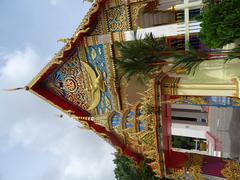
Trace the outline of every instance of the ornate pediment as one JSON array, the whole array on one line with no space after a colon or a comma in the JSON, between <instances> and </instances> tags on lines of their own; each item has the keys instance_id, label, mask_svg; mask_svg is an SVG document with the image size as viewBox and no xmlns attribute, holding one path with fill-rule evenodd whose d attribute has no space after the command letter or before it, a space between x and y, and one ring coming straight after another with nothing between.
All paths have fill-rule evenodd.
<instances>
[{"instance_id":1,"label":"ornate pediment","mask_svg":"<svg viewBox=\"0 0 240 180\"><path fill-rule=\"evenodd\" d=\"M75 52L75 54L70 58L59 68L49 76L45 82L46 86L49 90L53 92L57 95L78 106L85 110L88 110L92 103L93 99L91 95L91 91L92 81L95 76L96 78L96 74L93 70L93 75L88 72L88 68L89 64L84 66L85 62L82 62L77 54L77 52ZM90 76L92 75L93 77Z\"/></svg>"},{"instance_id":2,"label":"ornate pediment","mask_svg":"<svg viewBox=\"0 0 240 180\"><path fill-rule=\"evenodd\" d=\"M101 115L110 112L114 110L118 110L117 100L118 98L115 89L114 74L109 72L113 72L112 60L107 57L106 53L105 55L104 45L100 44L98 45L94 45L83 48L80 47L75 49L71 56L67 59L64 62L60 67L50 74L48 78L44 82L46 88L70 103L83 109L89 112L93 115Z\"/></svg>"}]
</instances>

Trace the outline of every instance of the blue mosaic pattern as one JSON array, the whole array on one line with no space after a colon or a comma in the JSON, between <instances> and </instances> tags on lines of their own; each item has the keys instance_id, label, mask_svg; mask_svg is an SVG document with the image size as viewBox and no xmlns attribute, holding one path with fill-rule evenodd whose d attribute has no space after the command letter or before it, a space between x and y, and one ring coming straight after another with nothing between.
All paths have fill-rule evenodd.
<instances>
[{"instance_id":1,"label":"blue mosaic pattern","mask_svg":"<svg viewBox=\"0 0 240 180\"><path fill-rule=\"evenodd\" d=\"M236 98L227 97L217 96L208 96L204 97L201 97L202 100L201 103L193 101L195 100L188 97L184 97L176 103L179 104L188 104L195 105L212 106L218 107L233 108L240 108L240 99Z\"/></svg>"},{"instance_id":2,"label":"blue mosaic pattern","mask_svg":"<svg viewBox=\"0 0 240 180\"><path fill-rule=\"evenodd\" d=\"M121 119L122 117L120 113L117 113L115 112L111 119L111 123L113 128L119 125L120 125Z\"/></svg>"},{"instance_id":3,"label":"blue mosaic pattern","mask_svg":"<svg viewBox=\"0 0 240 180\"><path fill-rule=\"evenodd\" d=\"M117 6L119 7L112 8L107 11L107 17L108 27L109 31L114 32L118 32L125 31L129 30L129 23L128 14L126 9L125 6Z\"/></svg>"},{"instance_id":4,"label":"blue mosaic pattern","mask_svg":"<svg viewBox=\"0 0 240 180\"><path fill-rule=\"evenodd\" d=\"M95 45L89 46L85 49L88 62L92 65L94 69L98 68L101 72L103 77L103 80L105 81L105 85L109 83L109 76L108 78L109 71L107 67L106 60L104 53L104 46L101 44L97 45ZM101 90L101 99L99 104L97 107L98 114L103 114L112 110L113 110L112 101L112 96L110 91L106 85L106 89L103 93Z\"/></svg>"},{"instance_id":5,"label":"blue mosaic pattern","mask_svg":"<svg viewBox=\"0 0 240 180\"><path fill-rule=\"evenodd\" d=\"M141 116L143 116L144 110L140 108L140 110L139 108L137 112L138 122L138 127L139 131L144 131L145 127L145 123L139 119L141 119Z\"/></svg>"},{"instance_id":6,"label":"blue mosaic pattern","mask_svg":"<svg viewBox=\"0 0 240 180\"><path fill-rule=\"evenodd\" d=\"M239 99L238 102L233 99L234 98L227 97L213 96L211 97L203 97L204 101L205 101L209 104L208 105L212 106L223 107L231 107L235 108L233 107L238 108L236 107L240 108ZM238 107L237 105L238 103Z\"/></svg>"},{"instance_id":7,"label":"blue mosaic pattern","mask_svg":"<svg viewBox=\"0 0 240 180\"><path fill-rule=\"evenodd\" d=\"M139 131L144 131L145 127L145 123L143 121L139 121L138 124Z\"/></svg>"},{"instance_id":8,"label":"blue mosaic pattern","mask_svg":"<svg viewBox=\"0 0 240 180\"><path fill-rule=\"evenodd\" d=\"M129 111L126 117L125 128L132 128L134 126L132 122L134 121L134 114L136 114L132 111Z\"/></svg>"}]
</instances>

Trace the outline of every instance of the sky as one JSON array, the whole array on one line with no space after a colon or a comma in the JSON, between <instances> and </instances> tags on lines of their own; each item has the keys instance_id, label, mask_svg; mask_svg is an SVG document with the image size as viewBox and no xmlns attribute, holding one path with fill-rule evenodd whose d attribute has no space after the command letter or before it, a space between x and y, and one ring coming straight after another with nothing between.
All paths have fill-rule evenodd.
<instances>
[{"instance_id":1,"label":"sky","mask_svg":"<svg viewBox=\"0 0 240 180\"><path fill-rule=\"evenodd\" d=\"M0 109L0 180L114 180L114 165L112 161L113 157L114 149L104 141L98 137L93 132L78 128L79 124L65 115L62 119L58 117L60 113L58 110L34 95L26 91L10 92L1 91L2 89L25 86L47 63L63 45L56 40L63 38L71 37L83 17L91 4L80 0L0 0Z\"/></svg>"}]
</instances>

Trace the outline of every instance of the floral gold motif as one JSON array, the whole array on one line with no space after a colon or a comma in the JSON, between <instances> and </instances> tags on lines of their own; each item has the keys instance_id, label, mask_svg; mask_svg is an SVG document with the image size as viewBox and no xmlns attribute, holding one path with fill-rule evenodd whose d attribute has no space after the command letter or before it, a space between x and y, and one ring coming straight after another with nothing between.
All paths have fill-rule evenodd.
<instances>
[{"instance_id":1,"label":"floral gold motif","mask_svg":"<svg viewBox=\"0 0 240 180\"><path fill-rule=\"evenodd\" d=\"M128 6L123 5L121 6L115 7L108 10L107 11L107 16L108 28L110 32L115 32L126 31L130 29L129 24Z\"/></svg>"},{"instance_id":2,"label":"floral gold motif","mask_svg":"<svg viewBox=\"0 0 240 180\"><path fill-rule=\"evenodd\" d=\"M237 162L232 160L228 160L227 159L226 164L224 168L221 172L224 177L228 180L236 180L240 179L240 163Z\"/></svg>"}]
</instances>

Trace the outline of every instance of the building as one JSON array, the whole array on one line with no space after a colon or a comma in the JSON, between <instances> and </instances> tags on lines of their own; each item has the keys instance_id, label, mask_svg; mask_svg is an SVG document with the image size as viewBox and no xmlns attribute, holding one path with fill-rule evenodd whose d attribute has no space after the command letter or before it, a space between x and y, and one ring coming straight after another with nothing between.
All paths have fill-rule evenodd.
<instances>
[{"instance_id":1,"label":"building","mask_svg":"<svg viewBox=\"0 0 240 180\"><path fill-rule=\"evenodd\" d=\"M234 176L239 176L240 172L239 164L233 161L217 157L206 156L209 153L194 154L187 151L183 152L172 148L172 135L179 135L177 130L182 128L180 123L175 123L187 118L193 122L192 129L196 128L196 123L206 124L209 118L207 114L199 109L192 109L183 108L181 104L210 105L225 105L224 103L211 97L216 96L225 98L224 102L236 107L240 106L239 101L239 64L235 61L225 65L222 60L202 63L198 73L194 75L185 74L183 78L176 73L166 73L162 72L150 82L144 86L138 86L133 79L128 82L124 80L118 81L114 62L114 58L119 56L119 52L115 47L115 41L128 41L133 40L133 31L140 27L138 33L142 34L152 32L155 37L166 36L169 43L176 48L183 49L188 49L188 40L195 48L203 48L197 37L200 27L198 23L191 18L199 13L203 2L186 0L182 1L130 0L97 0L86 15L72 37L68 39L62 39L66 44L63 48L29 84L26 89L47 101L72 117L94 132L137 163L141 162L145 158L152 160L149 164L158 177L178 178L191 176L196 179L204 179L204 175L222 178ZM201 127L196 133L198 139L195 143L196 151L200 145L201 149L207 149L207 143L202 140L203 133ZM213 151L218 151L218 143L209 132L208 137L214 146ZM189 113L187 117L181 115L182 111L178 112L179 107L183 109L185 115ZM232 170L238 173L233 175ZM213 152L218 156L218 152Z\"/></svg>"}]
</instances>

